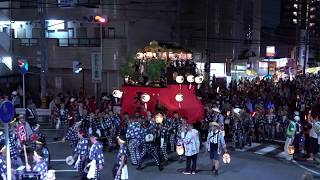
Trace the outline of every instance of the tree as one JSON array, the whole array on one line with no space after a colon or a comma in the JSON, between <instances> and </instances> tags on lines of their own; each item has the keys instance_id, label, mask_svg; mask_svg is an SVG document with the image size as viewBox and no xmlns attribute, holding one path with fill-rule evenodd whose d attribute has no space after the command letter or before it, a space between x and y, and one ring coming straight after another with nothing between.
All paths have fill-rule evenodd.
<instances>
[{"instance_id":1,"label":"tree","mask_svg":"<svg viewBox=\"0 0 320 180\"><path fill-rule=\"evenodd\" d=\"M162 60L158 60L154 59L149 61L148 61L146 65L145 74L151 81L160 80L161 72L161 70L166 68L166 65L164 61Z\"/></svg>"},{"instance_id":2,"label":"tree","mask_svg":"<svg viewBox=\"0 0 320 180\"><path fill-rule=\"evenodd\" d=\"M134 76L135 70L135 65L137 61L133 56L129 56L125 59L127 60L121 64L120 67L120 73L122 76L126 76L126 75L130 76Z\"/></svg>"}]
</instances>

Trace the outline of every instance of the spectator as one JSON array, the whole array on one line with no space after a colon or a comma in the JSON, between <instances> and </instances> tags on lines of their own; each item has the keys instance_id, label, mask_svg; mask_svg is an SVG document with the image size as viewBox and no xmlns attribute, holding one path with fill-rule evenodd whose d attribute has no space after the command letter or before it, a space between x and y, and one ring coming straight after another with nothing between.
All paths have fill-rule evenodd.
<instances>
[{"instance_id":1,"label":"spectator","mask_svg":"<svg viewBox=\"0 0 320 180\"><path fill-rule=\"evenodd\" d=\"M183 141L184 142L186 161L186 168L184 172L182 173L187 174L196 174L197 160L197 156L199 152L200 146L199 132L195 129L194 129L192 124L189 124L187 127L187 132L185 137ZM191 168L191 164L192 162L192 166Z\"/></svg>"}]
</instances>

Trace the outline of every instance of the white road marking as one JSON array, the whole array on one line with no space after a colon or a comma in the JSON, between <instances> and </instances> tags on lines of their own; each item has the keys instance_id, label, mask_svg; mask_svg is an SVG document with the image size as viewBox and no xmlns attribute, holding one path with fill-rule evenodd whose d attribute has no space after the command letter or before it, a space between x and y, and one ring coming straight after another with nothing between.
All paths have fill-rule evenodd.
<instances>
[{"instance_id":1,"label":"white road marking","mask_svg":"<svg viewBox=\"0 0 320 180\"><path fill-rule=\"evenodd\" d=\"M247 145L245 146L241 149L236 148L235 151L242 152L244 152L259 146L262 144L260 143L252 143L252 145L250 146Z\"/></svg>"},{"instance_id":2,"label":"white road marking","mask_svg":"<svg viewBox=\"0 0 320 180\"><path fill-rule=\"evenodd\" d=\"M299 167L305 170L317 175L320 176L320 172L313 170L300 164L294 160L292 160L293 163Z\"/></svg>"},{"instance_id":3,"label":"white road marking","mask_svg":"<svg viewBox=\"0 0 320 180\"><path fill-rule=\"evenodd\" d=\"M273 140L274 142L285 143L285 141L283 140Z\"/></svg>"},{"instance_id":4,"label":"white road marking","mask_svg":"<svg viewBox=\"0 0 320 180\"><path fill-rule=\"evenodd\" d=\"M53 172L77 172L77 170L53 170Z\"/></svg>"},{"instance_id":5,"label":"white road marking","mask_svg":"<svg viewBox=\"0 0 320 180\"><path fill-rule=\"evenodd\" d=\"M67 160L65 159L53 159L49 161L53 162L65 162Z\"/></svg>"},{"instance_id":6,"label":"white road marking","mask_svg":"<svg viewBox=\"0 0 320 180\"><path fill-rule=\"evenodd\" d=\"M56 131L56 129L41 129L40 127L40 131Z\"/></svg>"},{"instance_id":7,"label":"white road marking","mask_svg":"<svg viewBox=\"0 0 320 180\"><path fill-rule=\"evenodd\" d=\"M264 155L268 153L273 151L279 147L274 145L270 145L264 148L254 152L255 154Z\"/></svg>"},{"instance_id":8,"label":"white road marking","mask_svg":"<svg viewBox=\"0 0 320 180\"><path fill-rule=\"evenodd\" d=\"M284 151L276 155L277 157L282 158L286 158L286 153Z\"/></svg>"}]
</instances>

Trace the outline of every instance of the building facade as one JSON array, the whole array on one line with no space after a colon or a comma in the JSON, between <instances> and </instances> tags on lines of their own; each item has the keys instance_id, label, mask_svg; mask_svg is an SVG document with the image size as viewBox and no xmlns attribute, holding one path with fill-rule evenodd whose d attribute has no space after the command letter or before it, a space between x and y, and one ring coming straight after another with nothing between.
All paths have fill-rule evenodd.
<instances>
[{"instance_id":1,"label":"building facade","mask_svg":"<svg viewBox=\"0 0 320 180\"><path fill-rule=\"evenodd\" d=\"M298 63L302 68L305 62L311 64L309 63L314 63L320 59L317 54L320 52L319 46L320 34L320 0L297 0L293 1L289 0L281 0L281 20L280 25L278 29L281 41L291 45L295 52L295 57L298 61Z\"/></svg>"},{"instance_id":2,"label":"building facade","mask_svg":"<svg viewBox=\"0 0 320 180\"><path fill-rule=\"evenodd\" d=\"M30 66L30 71L27 75L27 85L29 92L35 95L41 90L43 96L53 95L63 91L78 91L84 85L88 94L93 95L108 92L120 87L122 83L120 72L121 64L152 40L163 42L178 42L183 47L188 48L193 51L195 60L199 62L223 62L260 56L261 1L262 0L218 0L214 1L208 0L172 0L168 1L144 0L140 1L120 0L42 0L40 4L32 0L12 1L7 6L11 8L9 20L1 20L0 29L6 29L12 36L11 46L14 59L28 59ZM73 73L73 65L75 61L79 63L83 69L79 74ZM96 14L106 18L108 22L100 24L94 21ZM93 63L95 55L102 52L102 63ZM99 74L101 70L101 75L99 81L93 81L95 75Z\"/></svg>"},{"instance_id":3,"label":"building facade","mask_svg":"<svg viewBox=\"0 0 320 180\"><path fill-rule=\"evenodd\" d=\"M128 56L132 56L138 49L143 47L152 40L173 41L175 37L173 32L176 15L173 11L176 6L176 2L137 1L122 0L124 1L112 0L44 0L39 3L31 1L15 1L8 5L11 9L11 16L9 20L2 20L0 24L0 29L8 28L13 37L12 40L12 51L15 59L27 59L30 66L30 71L27 75L27 85L30 93L46 92L42 96L48 96L56 94L60 92L77 91L84 85L88 95L93 95L105 92L109 93L121 86L122 82L120 71L121 64L125 61ZM79 62L83 70L79 74L73 73L73 65L74 61ZM94 21L96 15L106 18L107 22L101 23ZM99 54L99 58L102 51L102 61L98 60L98 64L93 60L94 54ZM98 75L98 80L92 77ZM44 91L42 86L46 86Z\"/></svg>"},{"instance_id":4,"label":"building facade","mask_svg":"<svg viewBox=\"0 0 320 180\"><path fill-rule=\"evenodd\" d=\"M179 15L180 33L180 40L182 45L188 47L199 54L197 61L209 62L224 62L228 59L234 60L246 58L253 56L260 57L260 39L261 17L261 0L227 0L229 1L219 0L214 1L206 0L201 1L193 0L182 0L179 9L181 10Z\"/></svg>"}]
</instances>

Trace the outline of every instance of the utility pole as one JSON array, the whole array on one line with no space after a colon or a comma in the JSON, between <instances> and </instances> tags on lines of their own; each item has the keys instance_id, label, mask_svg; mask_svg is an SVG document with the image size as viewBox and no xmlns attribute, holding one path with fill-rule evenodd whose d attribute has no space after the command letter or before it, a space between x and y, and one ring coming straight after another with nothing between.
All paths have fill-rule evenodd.
<instances>
[{"instance_id":1,"label":"utility pole","mask_svg":"<svg viewBox=\"0 0 320 180\"><path fill-rule=\"evenodd\" d=\"M206 73L207 81L207 85L209 92L211 92L210 83L210 60L209 55L210 57L210 52L208 48L208 28L209 28L208 24L209 8L209 0L206 0L206 5L205 22L205 49L206 63L204 63L208 66L204 68L208 68Z\"/></svg>"},{"instance_id":2,"label":"utility pole","mask_svg":"<svg viewBox=\"0 0 320 180\"><path fill-rule=\"evenodd\" d=\"M40 29L40 40L39 44L40 50L39 48L40 54L41 69L40 76L41 96L42 102L47 95L47 83L48 67L47 52L46 33L46 25L45 18L46 11L45 4L44 0L38 0L38 12L40 19L41 28Z\"/></svg>"},{"instance_id":3,"label":"utility pole","mask_svg":"<svg viewBox=\"0 0 320 180\"><path fill-rule=\"evenodd\" d=\"M306 8L305 6L306 10L305 15L306 16L305 23L305 32L304 41L305 45L304 58L303 69L303 73L305 76L306 69L306 65L308 61L309 55L309 16L310 4L310 0L306 0Z\"/></svg>"}]
</instances>

